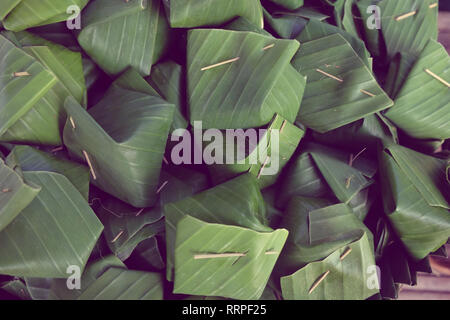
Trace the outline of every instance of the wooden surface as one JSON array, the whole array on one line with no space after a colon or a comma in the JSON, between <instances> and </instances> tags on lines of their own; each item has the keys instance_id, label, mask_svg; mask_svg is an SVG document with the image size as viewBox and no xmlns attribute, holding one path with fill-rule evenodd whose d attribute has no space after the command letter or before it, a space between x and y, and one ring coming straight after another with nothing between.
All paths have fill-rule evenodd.
<instances>
[{"instance_id":1,"label":"wooden surface","mask_svg":"<svg viewBox=\"0 0 450 320\"><path fill-rule=\"evenodd\" d=\"M446 47L448 52L450 53L450 12L440 12L439 15L439 41Z\"/></svg>"},{"instance_id":2,"label":"wooden surface","mask_svg":"<svg viewBox=\"0 0 450 320\"><path fill-rule=\"evenodd\" d=\"M418 273L417 286L403 286L400 291L399 296L399 300L450 300L450 259L441 257L432 257L430 262L433 270L433 274L422 273ZM447 243L446 248L448 253L450 254L450 245Z\"/></svg>"}]
</instances>

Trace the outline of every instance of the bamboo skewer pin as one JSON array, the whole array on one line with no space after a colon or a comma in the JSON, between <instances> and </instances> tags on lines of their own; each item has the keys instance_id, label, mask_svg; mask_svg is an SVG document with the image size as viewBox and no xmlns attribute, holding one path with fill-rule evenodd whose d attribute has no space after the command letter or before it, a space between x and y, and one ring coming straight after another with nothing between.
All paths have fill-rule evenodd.
<instances>
[{"instance_id":1,"label":"bamboo skewer pin","mask_svg":"<svg viewBox=\"0 0 450 320\"><path fill-rule=\"evenodd\" d=\"M270 158L271 157L267 156L261 168L258 173L257 179L259 179L262 173L262 172L267 164Z\"/></svg>"},{"instance_id":2,"label":"bamboo skewer pin","mask_svg":"<svg viewBox=\"0 0 450 320\"><path fill-rule=\"evenodd\" d=\"M94 180L98 179L97 178L96 174L94 170L91 162L89 156L85 150L82 151L85 158L87 162Z\"/></svg>"},{"instance_id":3,"label":"bamboo skewer pin","mask_svg":"<svg viewBox=\"0 0 450 320\"><path fill-rule=\"evenodd\" d=\"M74 130L76 127L75 123L72 117L69 117L69 120Z\"/></svg>"},{"instance_id":4,"label":"bamboo skewer pin","mask_svg":"<svg viewBox=\"0 0 450 320\"><path fill-rule=\"evenodd\" d=\"M287 123L287 120L284 120L280 129L280 135L282 133Z\"/></svg>"},{"instance_id":5,"label":"bamboo skewer pin","mask_svg":"<svg viewBox=\"0 0 450 320\"><path fill-rule=\"evenodd\" d=\"M407 13L396 17L395 20L398 21L402 20L415 15L417 12L418 11L413 11L408 13Z\"/></svg>"},{"instance_id":6,"label":"bamboo skewer pin","mask_svg":"<svg viewBox=\"0 0 450 320\"><path fill-rule=\"evenodd\" d=\"M262 50L264 51L274 47L275 45L276 44L272 44L265 46Z\"/></svg>"},{"instance_id":7,"label":"bamboo skewer pin","mask_svg":"<svg viewBox=\"0 0 450 320\"><path fill-rule=\"evenodd\" d=\"M234 62L240 59L240 57L238 57L224 61L208 66L201 68L201 71L209 70L210 69L227 64Z\"/></svg>"},{"instance_id":8,"label":"bamboo skewer pin","mask_svg":"<svg viewBox=\"0 0 450 320\"><path fill-rule=\"evenodd\" d=\"M166 157L164 156L163 155L163 160L166 165L169 165L169 163Z\"/></svg>"},{"instance_id":9,"label":"bamboo skewer pin","mask_svg":"<svg viewBox=\"0 0 450 320\"><path fill-rule=\"evenodd\" d=\"M429 7L430 9L434 8L438 6L438 5L437 1L436 3L430 4Z\"/></svg>"},{"instance_id":10,"label":"bamboo skewer pin","mask_svg":"<svg viewBox=\"0 0 450 320\"><path fill-rule=\"evenodd\" d=\"M158 189L156 192L156 194L159 194L162 190L168 183L168 181L165 181Z\"/></svg>"},{"instance_id":11,"label":"bamboo skewer pin","mask_svg":"<svg viewBox=\"0 0 450 320\"><path fill-rule=\"evenodd\" d=\"M309 294L311 294L323 280L327 277L330 272L329 270L327 271L320 277L316 280L310 289L308 293Z\"/></svg>"},{"instance_id":12,"label":"bamboo skewer pin","mask_svg":"<svg viewBox=\"0 0 450 320\"><path fill-rule=\"evenodd\" d=\"M375 95L370 92L369 92L365 90L361 89L360 91L365 94L371 97L375 97Z\"/></svg>"},{"instance_id":13,"label":"bamboo skewer pin","mask_svg":"<svg viewBox=\"0 0 450 320\"><path fill-rule=\"evenodd\" d=\"M55 153L63 150L64 149L61 145L60 147L57 147L51 150L52 153Z\"/></svg>"},{"instance_id":14,"label":"bamboo skewer pin","mask_svg":"<svg viewBox=\"0 0 450 320\"><path fill-rule=\"evenodd\" d=\"M31 74L27 72L14 72L13 75L14 77L18 77L31 76Z\"/></svg>"},{"instance_id":15,"label":"bamboo skewer pin","mask_svg":"<svg viewBox=\"0 0 450 320\"><path fill-rule=\"evenodd\" d=\"M135 216L138 217L144 210L144 208L143 208L137 212Z\"/></svg>"},{"instance_id":16,"label":"bamboo skewer pin","mask_svg":"<svg viewBox=\"0 0 450 320\"><path fill-rule=\"evenodd\" d=\"M350 186L352 180L354 176L352 175L346 179L346 188L347 190Z\"/></svg>"},{"instance_id":17,"label":"bamboo skewer pin","mask_svg":"<svg viewBox=\"0 0 450 320\"><path fill-rule=\"evenodd\" d=\"M200 254L194 255L194 259L198 260L199 259L204 259L221 258L238 257L242 257L247 255L244 253L223 253L221 254Z\"/></svg>"},{"instance_id":18,"label":"bamboo skewer pin","mask_svg":"<svg viewBox=\"0 0 450 320\"><path fill-rule=\"evenodd\" d=\"M426 69L424 69L424 71L434 78L442 83L448 87L450 87L450 83L445 80L431 71L432 70Z\"/></svg>"},{"instance_id":19,"label":"bamboo skewer pin","mask_svg":"<svg viewBox=\"0 0 450 320\"><path fill-rule=\"evenodd\" d=\"M115 243L122 235L124 232L122 229L111 242L111 243Z\"/></svg>"},{"instance_id":20,"label":"bamboo skewer pin","mask_svg":"<svg viewBox=\"0 0 450 320\"><path fill-rule=\"evenodd\" d=\"M364 149L359 152L356 156L353 156L353 154L350 155L349 164L349 166L353 166L353 164L356 160L367 148L366 146Z\"/></svg>"},{"instance_id":21,"label":"bamboo skewer pin","mask_svg":"<svg viewBox=\"0 0 450 320\"><path fill-rule=\"evenodd\" d=\"M267 251L266 250L265 255L276 255L280 253L276 251L275 251Z\"/></svg>"},{"instance_id":22,"label":"bamboo skewer pin","mask_svg":"<svg viewBox=\"0 0 450 320\"><path fill-rule=\"evenodd\" d=\"M317 72L321 73L326 76L335 80L340 81L338 82L343 82L343 79L340 78L330 74L320 69L316 69Z\"/></svg>"},{"instance_id":23,"label":"bamboo skewer pin","mask_svg":"<svg viewBox=\"0 0 450 320\"><path fill-rule=\"evenodd\" d=\"M352 250L351 248L347 248L344 252L340 257L340 261L342 261L350 254Z\"/></svg>"}]
</instances>

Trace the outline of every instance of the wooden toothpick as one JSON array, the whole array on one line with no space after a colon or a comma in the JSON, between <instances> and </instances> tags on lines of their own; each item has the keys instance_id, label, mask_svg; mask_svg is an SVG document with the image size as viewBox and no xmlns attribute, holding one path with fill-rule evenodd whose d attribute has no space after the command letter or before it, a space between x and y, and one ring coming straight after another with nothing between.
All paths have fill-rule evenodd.
<instances>
[{"instance_id":1,"label":"wooden toothpick","mask_svg":"<svg viewBox=\"0 0 450 320\"><path fill-rule=\"evenodd\" d=\"M272 44L265 46L262 50L264 51L274 47L275 45L276 44Z\"/></svg>"},{"instance_id":2,"label":"wooden toothpick","mask_svg":"<svg viewBox=\"0 0 450 320\"><path fill-rule=\"evenodd\" d=\"M75 123L72 117L69 117L70 122L74 130L76 127Z\"/></svg>"},{"instance_id":3,"label":"wooden toothpick","mask_svg":"<svg viewBox=\"0 0 450 320\"><path fill-rule=\"evenodd\" d=\"M375 95L370 92L369 92L365 90L361 89L360 91L365 94L371 97L375 97Z\"/></svg>"},{"instance_id":4,"label":"wooden toothpick","mask_svg":"<svg viewBox=\"0 0 450 320\"><path fill-rule=\"evenodd\" d=\"M31 74L27 72L14 72L13 75L15 77L19 77L30 76Z\"/></svg>"},{"instance_id":5,"label":"wooden toothpick","mask_svg":"<svg viewBox=\"0 0 450 320\"><path fill-rule=\"evenodd\" d=\"M354 161L368 148L366 146L364 149L360 151L357 155L353 157L353 154L350 155L349 166L353 166Z\"/></svg>"},{"instance_id":6,"label":"wooden toothpick","mask_svg":"<svg viewBox=\"0 0 450 320\"><path fill-rule=\"evenodd\" d=\"M438 6L438 3L432 3L434 4L430 4L429 7L430 9L434 8Z\"/></svg>"},{"instance_id":7,"label":"wooden toothpick","mask_svg":"<svg viewBox=\"0 0 450 320\"><path fill-rule=\"evenodd\" d=\"M2 193L7 193L11 191L11 190L7 188L3 188L5 189L2 189Z\"/></svg>"},{"instance_id":8,"label":"wooden toothpick","mask_svg":"<svg viewBox=\"0 0 450 320\"><path fill-rule=\"evenodd\" d=\"M329 270L327 271L320 277L316 280L310 289L308 293L309 294L311 294L317 287L326 277L330 272Z\"/></svg>"},{"instance_id":9,"label":"wooden toothpick","mask_svg":"<svg viewBox=\"0 0 450 320\"><path fill-rule=\"evenodd\" d=\"M340 259L341 261L345 259L351 252L352 250L351 248L347 248L344 252L340 257Z\"/></svg>"},{"instance_id":10,"label":"wooden toothpick","mask_svg":"<svg viewBox=\"0 0 450 320\"><path fill-rule=\"evenodd\" d=\"M397 21L399 21L415 15L417 12L418 11L413 11L408 13L407 13L399 16L394 19Z\"/></svg>"},{"instance_id":11,"label":"wooden toothpick","mask_svg":"<svg viewBox=\"0 0 450 320\"><path fill-rule=\"evenodd\" d=\"M156 192L156 194L159 194L162 190L168 183L168 181L165 181L158 189Z\"/></svg>"},{"instance_id":12,"label":"wooden toothpick","mask_svg":"<svg viewBox=\"0 0 450 320\"><path fill-rule=\"evenodd\" d=\"M259 179L262 173L262 172L267 164L270 158L271 157L267 156L263 164L258 173L257 179Z\"/></svg>"},{"instance_id":13,"label":"wooden toothpick","mask_svg":"<svg viewBox=\"0 0 450 320\"><path fill-rule=\"evenodd\" d=\"M316 69L316 71L321 73L326 76L331 78L340 82L343 82L343 79L339 78L324 71L320 69Z\"/></svg>"},{"instance_id":14,"label":"wooden toothpick","mask_svg":"<svg viewBox=\"0 0 450 320\"><path fill-rule=\"evenodd\" d=\"M112 243L114 243L121 237L124 232L122 229L117 235L111 242Z\"/></svg>"},{"instance_id":15,"label":"wooden toothpick","mask_svg":"<svg viewBox=\"0 0 450 320\"><path fill-rule=\"evenodd\" d=\"M94 170L91 162L89 156L85 150L82 151L85 158L87 162L94 180L98 179L97 178L96 174Z\"/></svg>"},{"instance_id":16,"label":"wooden toothpick","mask_svg":"<svg viewBox=\"0 0 450 320\"><path fill-rule=\"evenodd\" d=\"M55 153L63 150L64 149L61 145L60 147L57 147L51 150L52 153Z\"/></svg>"},{"instance_id":17,"label":"wooden toothpick","mask_svg":"<svg viewBox=\"0 0 450 320\"><path fill-rule=\"evenodd\" d=\"M234 62L240 59L240 57L236 57L236 58L231 59L221 62L205 67L201 68L201 71L209 70L210 69L227 64Z\"/></svg>"},{"instance_id":18,"label":"wooden toothpick","mask_svg":"<svg viewBox=\"0 0 450 320\"><path fill-rule=\"evenodd\" d=\"M144 210L144 208L143 208L137 212L135 216L138 217Z\"/></svg>"},{"instance_id":19,"label":"wooden toothpick","mask_svg":"<svg viewBox=\"0 0 450 320\"><path fill-rule=\"evenodd\" d=\"M287 120L284 120L280 129L280 135L282 133L287 123Z\"/></svg>"},{"instance_id":20,"label":"wooden toothpick","mask_svg":"<svg viewBox=\"0 0 450 320\"><path fill-rule=\"evenodd\" d=\"M424 69L426 73L427 73L442 83L448 87L450 87L450 83L445 80L431 71L432 70L426 69Z\"/></svg>"},{"instance_id":21,"label":"wooden toothpick","mask_svg":"<svg viewBox=\"0 0 450 320\"><path fill-rule=\"evenodd\" d=\"M276 251L275 251L267 251L266 250L265 255L276 255L280 253Z\"/></svg>"},{"instance_id":22,"label":"wooden toothpick","mask_svg":"<svg viewBox=\"0 0 450 320\"><path fill-rule=\"evenodd\" d=\"M346 179L346 188L347 190L350 186L351 180L352 180L354 176L352 175Z\"/></svg>"},{"instance_id":23,"label":"wooden toothpick","mask_svg":"<svg viewBox=\"0 0 450 320\"><path fill-rule=\"evenodd\" d=\"M163 157L163 161L167 166L169 163L166 157L164 155Z\"/></svg>"},{"instance_id":24,"label":"wooden toothpick","mask_svg":"<svg viewBox=\"0 0 450 320\"><path fill-rule=\"evenodd\" d=\"M244 253L223 253L221 254L200 254L194 255L194 259L198 260L199 259L208 259L221 258L238 257L242 257L247 255Z\"/></svg>"}]
</instances>

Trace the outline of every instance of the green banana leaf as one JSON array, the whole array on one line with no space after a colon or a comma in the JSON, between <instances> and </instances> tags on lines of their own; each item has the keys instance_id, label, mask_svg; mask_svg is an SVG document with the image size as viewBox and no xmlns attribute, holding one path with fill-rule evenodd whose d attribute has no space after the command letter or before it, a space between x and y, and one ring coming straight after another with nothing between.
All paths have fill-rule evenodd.
<instances>
[{"instance_id":1,"label":"green banana leaf","mask_svg":"<svg viewBox=\"0 0 450 320\"><path fill-rule=\"evenodd\" d=\"M129 67L133 67L143 75L149 75L153 64L160 58L166 47L169 36L169 29L160 0L132 0L128 1L118 0L96 0L91 2L83 13L83 28L78 35L78 42L87 54L108 74L117 75Z\"/></svg>"},{"instance_id":2,"label":"green banana leaf","mask_svg":"<svg viewBox=\"0 0 450 320\"><path fill-rule=\"evenodd\" d=\"M147 207L155 204L160 171L167 138L173 117L174 106L159 98L134 91L126 90L113 85L101 102L87 112L80 107L73 98L66 100L65 108L74 125L68 120L64 130L64 140L65 144L76 159L91 162L92 167L91 174L93 183L101 189L122 200L136 207Z\"/></svg>"},{"instance_id":3,"label":"green banana leaf","mask_svg":"<svg viewBox=\"0 0 450 320\"><path fill-rule=\"evenodd\" d=\"M353 212L349 206L341 203L337 204L333 204L329 200L316 198L293 197L285 211L285 215L280 225L281 228L286 228L289 232L289 238L277 264L276 271L278 275L285 276L295 272L309 263L323 259L335 251L342 247L360 239L366 234L370 243L370 251L366 252L373 255L373 235L369 230Z\"/></svg>"},{"instance_id":4,"label":"green banana leaf","mask_svg":"<svg viewBox=\"0 0 450 320\"><path fill-rule=\"evenodd\" d=\"M271 36L271 34L260 26L253 23L247 19L242 17L239 17L226 24L221 28L227 30L244 31L248 31L268 36Z\"/></svg>"},{"instance_id":5,"label":"green banana leaf","mask_svg":"<svg viewBox=\"0 0 450 320\"><path fill-rule=\"evenodd\" d=\"M24 282L19 279L14 279L4 283L0 283L0 294L2 290L20 299L21 300L30 300L32 299L28 290Z\"/></svg>"},{"instance_id":6,"label":"green banana leaf","mask_svg":"<svg viewBox=\"0 0 450 320\"><path fill-rule=\"evenodd\" d=\"M126 71L112 83L113 86L117 86L127 90L140 92L146 94L157 97L162 97L153 87L149 86L141 75L134 69L131 68Z\"/></svg>"},{"instance_id":7,"label":"green banana leaf","mask_svg":"<svg viewBox=\"0 0 450 320\"><path fill-rule=\"evenodd\" d=\"M2 33L24 48L13 47L9 41L0 35L0 41L6 45L2 47L9 54L11 61L5 60L5 73L2 77L7 90L3 93L5 97L4 104L0 106L5 117L0 123L0 139L4 141L50 145L58 145L62 143L60 138L65 119L65 113L63 107L64 99L71 95L81 103L85 103L85 87L80 53L70 51L60 46L25 32L15 33ZM30 75L14 76L14 72L25 72ZM47 79L41 78L43 71L48 72Z\"/></svg>"},{"instance_id":8,"label":"green banana leaf","mask_svg":"<svg viewBox=\"0 0 450 320\"><path fill-rule=\"evenodd\" d=\"M18 165L22 171L43 171L59 173L65 176L81 194L88 201L89 193L89 172L86 166L73 162L65 158L55 156L28 146L16 146L7 157L7 163L11 165Z\"/></svg>"},{"instance_id":9,"label":"green banana leaf","mask_svg":"<svg viewBox=\"0 0 450 320\"><path fill-rule=\"evenodd\" d=\"M283 211L279 209L276 205L277 188L277 184L273 186L269 187L262 190L262 193L264 200L266 204L266 215L268 223L268 225L272 228L276 228L280 223L283 217Z\"/></svg>"},{"instance_id":10,"label":"green banana leaf","mask_svg":"<svg viewBox=\"0 0 450 320\"><path fill-rule=\"evenodd\" d=\"M159 244L165 240L158 235L153 237L146 239L138 244L133 252L133 254L128 262L128 263L132 262L134 267L140 270L156 271L160 272L164 272L166 267L165 260L161 251Z\"/></svg>"},{"instance_id":11,"label":"green banana leaf","mask_svg":"<svg viewBox=\"0 0 450 320\"><path fill-rule=\"evenodd\" d=\"M299 110L303 96L306 83L306 77L301 76L291 65L288 65L267 97L264 107L271 108L275 107L278 112L291 122L294 122ZM272 36L267 31L259 28L244 18L240 18L228 24L225 28L230 30L241 31L247 31L256 33L267 36ZM286 88L293 88L293 90L286 90Z\"/></svg>"},{"instance_id":12,"label":"green banana leaf","mask_svg":"<svg viewBox=\"0 0 450 320\"><path fill-rule=\"evenodd\" d=\"M223 164L212 164L207 168L210 170L213 181L216 185L244 172L249 172L256 177L262 189L275 183L283 168L288 162L304 135L304 131L290 123L279 115L276 115L258 142L256 146L249 146L248 154L243 158L239 158L238 154L240 150L235 150L235 138L230 144L226 138L224 142L224 155ZM233 164L227 164L225 159L230 149L234 152L234 159ZM265 151L263 158L259 155L261 150ZM242 164L237 163L241 160ZM270 159L270 161L265 160Z\"/></svg>"},{"instance_id":13,"label":"green banana leaf","mask_svg":"<svg viewBox=\"0 0 450 320\"><path fill-rule=\"evenodd\" d=\"M324 153L311 153L312 158L333 192L339 201L347 204L362 190L371 185L374 182L364 176L363 172Z\"/></svg>"},{"instance_id":14,"label":"green banana leaf","mask_svg":"<svg viewBox=\"0 0 450 320\"><path fill-rule=\"evenodd\" d=\"M0 248L0 274L28 277L41 277L66 278L70 275L66 271L69 266L77 266L83 271L90 254L102 231L103 227L86 201L64 175L48 172L24 172L25 180L40 186L41 190L34 200L15 218L13 222L0 232L0 240L2 244ZM48 230L52 230L51 235Z\"/></svg>"},{"instance_id":15,"label":"green banana leaf","mask_svg":"<svg viewBox=\"0 0 450 320\"><path fill-rule=\"evenodd\" d=\"M39 37L60 45L72 51L81 52L82 50L77 41L75 35L67 26L67 21L62 21L64 22L55 23L48 25L41 26L28 29L29 32Z\"/></svg>"},{"instance_id":16,"label":"green banana leaf","mask_svg":"<svg viewBox=\"0 0 450 320\"><path fill-rule=\"evenodd\" d=\"M4 19L19 3L23 0L4 0L0 5L0 20L4 20Z\"/></svg>"},{"instance_id":17,"label":"green banana leaf","mask_svg":"<svg viewBox=\"0 0 450 320\"><path fill-rule=\"evenodd\" d=\"M26 287L30 295L33 300L75 300L97 279L110 268L122 268L126 269L126 267L116 256L110 255L89 263L80 278L80 289L75 288L73 289L68 289L67 283L67 279L39 278L25 278Z\"/></svg>"},{"instance_id":18,"label":"green banana leaf","mask_svg":"<svg viewBox=\"0 0 450 320\"><path fill-rule=\"evenodd\" d=\"M152 68L152 75L145 80L134 69L130 69L123 73L113 84L122 88L147 94L164 99L168 102L175 105L174 117L171 129L171 133L180 128L185 130L187 126L187 122L182 113L182 96L180 92L181 71L181 67L175 63L167 62L162 64L158 64Z\"/></svg>"},{"instance_id":19,"label":"green banana leaf","mask_svg":"<svg viewBox=\"0 0 450 320\"><path fill-rule=\"evenodd\" d=\"M279 189L277 193L276 205L280 208L284 208L288 205L289 201L293 196L314 197L321 198L329 196L332 192L315 163L310 153L304 152L294 159L283 174Z\"/></svg>"},{"instance_id":20,"label":"green banana leaf","mask_svg":"<svg viewBox=\"0 0 450 320\"><path fill-rule=\"evenodd\" d=\"M99 196L97 195L92 198L93 208L104 226L104 235L110 249L120 260L124 261L128 258L139 243L146 239L153 237L160 232L164 230L164 222L161 210L155 209L143 209L135 208L115 198L105 195Z\"/></svg>"},{"instance_id":21,"label":"green banana leaf","mask_svg":"<svg viewBox=\"0 0 450 320\"><path fill-rule=\"evenodd\" d=\"M83 69L86 86L87 90L89 91L92 89L102 81L101 76L105 76L98 66L91 60L87 58L83 58L82 63L83 61Z\"/></svg>"},{"instance_id":22,"label":"green banana leaf","mask_svg":"<svg viewBox=\"0 0 450 320\"><path fill-rule=\"evenodd\" d=\"M323 260L311 263L291 275L281 278L281 284L283 297L288 300L364 300L379 292L379 286L378 277L376 272L374 256L371 251L370 243L366 233L360 239L336 250ZM313 289L313 285L327 272L327 276ZM351 251L343 260L339 259L349 250Z\"/></svg>"},{"instance_id":23,"label":"green banana leaf","mask_svg":"<svg viewBox=\"0 0 450 320\"><path fill-rule=\"evenodd\" d=\"M405 81L413 66L417 59L413 54L407 53L398 53L394 58L391 62L390 62L386 81L383 86L386 91L390 97L394 99L396 98Z\"/></svg>"},{"instance_id":24,"label":"green banana leaf","mask_svg":"<svg viewBox=\"0 0 450 320\"><path fill-rule=\"evenodd\" d=\"M430 0L418 1L414 0L394 1L388 1L384 0L376 4L380 7L381 17L381 30L387 52L388 59L392 59L398 52L408 52L417 56L424 49L430 38L437 41L438 31L438 26L437 22L438 12L438 7L430 8L430 5L436 3L436 0ZM406 17L402 20L402 16L411 12L417 12L412 16Z\"/></svg>"},{"instance_id":25,"label":"green banana leaf","mask_svg":"<svg viewBox=\"0 0 450 320\"><path fill-rule=\"evenodd\" d=\"M21 0L19 4L18 1L6 0L6 8L0 6L0 17L5 16L3 23L5 29L17 32L33 27L37 26L50 24L61 21L66 21L72 14L67 13L67 9L71 6L76 6L82 10L90 0L58 0L57 2L49 0L33 1L35 0ZM14 7L10 6L8 7L8 3L15 5ZM8 13L8 8L10 12Z\"/></svg>"},{"instance_id":26,"label":"green banana leaf","mask_svg":"<svg viewBox=\"0 0 450 320\"><path fill-rule=\"evenodd\" d=\"M422 272L431 273L432 271L428 258L418 261L414 261L406 251L402 243L397 238L385 221L383 216L377 225L377 233L380 233L376 249L376 261L382 270L381 275L381 287L380 293L383 298L394 299L398 299L399 284L405 284L411 286L417 285L417 272Z\"/></svg>"},{"instance_id":27,"label":"green banana leaf","mask_svg":"<svg viewBox=\"0 0 450 320\"><path fill-rule=\"evenodd\" d=\"M51 52L52 56L48 54L39 54L39 51L33 54L42 64L54 73L70 93L77 101L84 102L86 90L85 79L83 73L83 67L81 54L76 51L72 51L63 46L35 35L29 32L24 31L14 33L14 37L20 44L20 46L25 48L31 46L39 47L42 46L48 47Z\"/></svg>"},{"instance_id":28,"label":"green banana leaf","mask_svg":"<svg viewBox=\"0 0 450 320\"><path fill-rule=\"evenodd\" d=\"M290 198L295 195L306 197L323 197L333 201L338 201L349 205L357 216L362 220L367 216L371 203L367 189L374 182L371 178L375 175L376 169L376 164L369 160L365 153L365 149L359 151L357 156L353 153L348 153L344 151L333 149L318 145L310 144L288 169L280 186L278 195L277 204L280 208L284 208L287 204Z\"/></svg>"},{"instance_id":29,"label":"green banana leaf","mask_svg":"<svg viewBox=\"0 0 450 320\"><path fill-rule=\"evenodd\" d=\"M175 264L174 293L214 296L218 296L244 300L259 299L263 292L279 254L282 249L288 235L287 231L283 229L263 233L240 227L207 223L186 214L176 225ZM224 253L245 253L245 256L223 258L195 259L195 254L221 254ZM204 239L209 239L205 244Z\"/></svg>"},{"instance_id":30,"label":"green banana leaf","mask_svg":"<svg viewBox=\"0 0 450 320\"><path fill-rule=\"evenodd\" d=\"M286 14L273 15L264 9L263 11L265 20L267 23L268 27L270 27L276 35L282 38L287 39L293 39L300 34L303 29L308 22L307 18L302 17L292 13Z\"/></svg>"},{"instance_id":31,"label":"green banana leaf","mask_svg":"<svg viewBox=\"0 0 450 320\"><path fill-rule=\"evenodd\" d=\"M196 121L202 121L204 128L228 129L237 128L252 128L267 125L276 112L293 123L292 115L296 114L300 106L297 102L301 100L303 76L292 71L289 63L299 46L298 42L293 40L282 40L250 32L234 31L215 29L198 29L189 31L188 36L187 70L188 78L188 88L191 125ZM288 84L293 93L284 97L289 99L282 106L274 100L284 93ZM239 58L239 60L209 69L203 69L225 61ZM212 51L208 48L219 46L220 50ZM286 73L288 77L283 80L282 73Z\"/></svg>"},{"instance_id":32,"label":"green banana leaf","mask_svg":"<svg viewBox=\"0 0 450 320\"><path fill-rule=\"evenodd\" d=\"M283 7L290 10L294 10L299 8L299 7L303 6L304 2L304 0L269 0L272 2L278 4Z\"/></svg>"},{"instance_id":33,"label":"green banana leaf","mask_svg":"<svg viewBox=\"0 0 450 320\"><path fill-rule=\"evenodd\" d=\"M348 42L339 34L335 34L305 43L293 59L293 65L301 73L308 77L307 83L300 111L297 120L313 130L323 133L350 123L387 108L393 105L392 101L380 87L371 72L364 63L357 55ZM324 72L336 78L327 77Z\"/></svg>"},{"instance_id":34,"label":"green banana leaf","mask_svg":"<svg viewBox=\"0 0 450 320\"><path fill-rule=\"evenodd\" d=\"M205 189L209 185L206 176L202 174L184 167L180 168L171 168L161 172L160 180L158 189L160 189L158 200L154 207L142 209L136 208L97 189L94 189L91 195L91 201L93 210L97 213L104 226L104 235L109 248L117 257L123 261L127 260L135 249L143 242L150 239L154 239L154 237L164 231L163 207L166 203L175 202Z\"/></svg>"},{"instance_id":35,"label":"green banana leaf","mask_svg":"<svg viewBox=\"0 0 450 320\"><path fill-rule=\"evenodd\" d=\"M22 50L18 48L12 43L0 34L0 53L4 58L0 65L2 86L0 112L0 136L2 136L12 127L18 122L25 122L27 125L30 109L43 98L45 102L45 95L55 86L57 79L54 74L44 68L44 66ZM18 77L14 77L14 72L27 72L32 76ZM46 129L51 135L50 140L55 140L54 133L50 129L48 123ZM34 126L30 122L32 131ZM21 120L24 116L26 120Z\"/></svg>"},{"instance_id":36,"label":"green banana leaf","mask_svg":"<svg viewBox=\"0 0 450 320\"><path fill-rule=\"evenodd\" d=\"M239 176L220 185L174 203L170 203L164 206L166 229L167 265L167 279L173 282L173 268L174 260L176 228L178 221L182 219L185 215L189 215L207 222L239 226L261 232L270 232L273 230L267 226L266 215L266 207L257 181L252 175L247 173Z\"/></svg>"},{"instance_id":37,"label":"green banana leaf","mask_svg":"<svg viewBox=\"0 0 450 320\"><path fill-rule=\"evenodd\" d=\"M315 40L334 34L339 34L351 45L353 49L358 55L367 67L370 69L372 68L372 59L370 55L365 46L364 42L357 37L339 28L327 23L314 19L310 19L303 30L300 35L294 38L301 43L307 42Z\"/></svg>"},{"instance_id":38,"label":"green banana leaf","mask_svg":"<svg viewBox=\"0 0 450 320\"><path fill-rule=\"evenodd\" d=\"M21 173L14 170L14 166L10 167L0 158L0 232L10 224L20 212L30 204L40 191L40 187L31 183L27 183L24 179Z\"/></svg>"},{"instance_id":39,"label":"green banana leaf","mask_svg":"<svg viewBox=\"0 0 450 320\"><path fill-rule=\"evenodd\" d=\"M411 152L401 154L402 151L393 149L395 153L397 151L397 160L384 151L381 151L379 156L380 174L382 181L381 191L382 189L384 210L396 233L412 257L416 260L420 260L427 256L430 252L434 252L447 241L450 236L450 216L447 209L437 206L431 206L428 199L423 196L423 187L432 187L428 192L433 193L433 185L428 184L430 178L420 181L424 174L420 174L419 171L433 172L434 163L418 162L426 167L415 167L415 172L419 175L412 180L409 177L413 169L399 165L404 161L398 162L398 158L405 155L414 156ZM422 157L418 157L413 163L424 159Z\"/></svg>"},{"instance_id":40,"label":"green banana leaf","mask_svg":"<svg viewBox=\"0 0 450 320\"><path fill-rule=\"evenodd\" d=\"M358 20L358 17L361 21L365 21L367 23L360 23L360 28L359 29L361 36L365 43L367 48L373 57L380 57L382 54L382 39L380 30L371 26L369 27L367 22L376 23L377 16L373 15L376 13L372 10L368 10L370 5L378 5L381 0L358 0L355 4L355 12ZM381 14L383 12L379 12L380 14L379 18L380 18L379 22L382 23Z\"/></svg>"},{"instance_id":41,"label":"green banana leaf","mask_svg":"<svg viewBox=\"0 0 450 320\"><path fill-rule=\"evenodd\" d=\"M450 209L450 205L447 199L450 199L450 195L449 191L446 187L445 173L446 161L442 159L431 157L399 145L391 144L386 147L404 173L415 187L419 191L430 206L441 207L446 209Z\"/></svg>"},{"instance_id":42,"label":"green banana leaf","mask_svg":"<svg viewBox=\"0 0 450 320\"><path fill-rule=\"evenodd\" d=\"M347 150L358 153L366 147L369 152L375 150L379 141L394 142L398 142L398 138L396 132L396 127L389 122L383 115L376 113L342 127L335 129L323 134L313 132L313 140L331 147L337 147L343 150Z\"/></svg>"},{"instance_id":43,"label":"green banana leaf","mask_svg":"<svg viewBox=\"0 0 450 320\"><path fill-rule=\"evenodd\" d=\"M338 28L346 31L354 37L359 37L353 14L352 9L353 11L353 5L357 0L339 0L335 1L325 0L328 5L333 6L334 17Z\"/></svg>"},{"instance_id":44,"label":"green banana leaf","mask_svg":"<svg viewBox=\"0 0 450 320\"><path fill-rule=\"evenodd\" d=\"M181 65L171 61L167 61L165 62L156 64L152 69L151 74L146 80L159 94L162 98L176 106L172 128L172 130L180 129L187 129L188 123L184 115L186 114L187 108L185 103L184 88L185 90L184 76Z\"/></svg>"},{"instance_id":45,"label":"green banana leaf","mask_svg":"<svg viewBox=\"0 0 450 320\"><path fill-rule=\"evenodd\" d=\"M290 11L282 10L272 10L271 14L276 17L285 15L289 15L298 17L302 17L308 19L316 19L321 21L330 18L330 16L323 12L320 7L316 6L303 6L295 10L288 10Z\"/></svg>"},{"instance_id":46,"label":"green banana leaf","mask_svg":"<svg viewBox=\"0 0 450 320\"><path fill-rule=\"evenodd\" d=\"M259 0L229 0L225 1L221 0L171 0L167 11L169 17L171 28L190 28L208 25L218 25L223 24L232 19L239 16L247 19L256 25L263 27L263 20L262 7Z\"/></svg>"},{"instance_id":47,"label":"green banana leaf","mask_svg":"<svg viewBox=\"0 0 450 320\"><path fill-rule=\"evenodd\" d=\"M450 128L448 124L450 120L450 93L448 85L450 81L450 58L444 47L434 40L430 40L415 63L398 93L396 97L394 107L386 112L386 117L392 121L409 135L416 138L423 139L446 139L450 138ZM428 73L428 70L448 83L446 85Z\"/></svg>"},{"instance_id":48,"label":"green banana leaf","mask_svg":"<svg viewBox=\"0 0 450 320\"><path fill-rule=\"evenodd\" d=\"M78 298L78 300L162 300L163 296L163 284L161 274L157 273L144 272L128 270L117 268L110 268L86 289Z\"/></svg>"}]
</instances>

